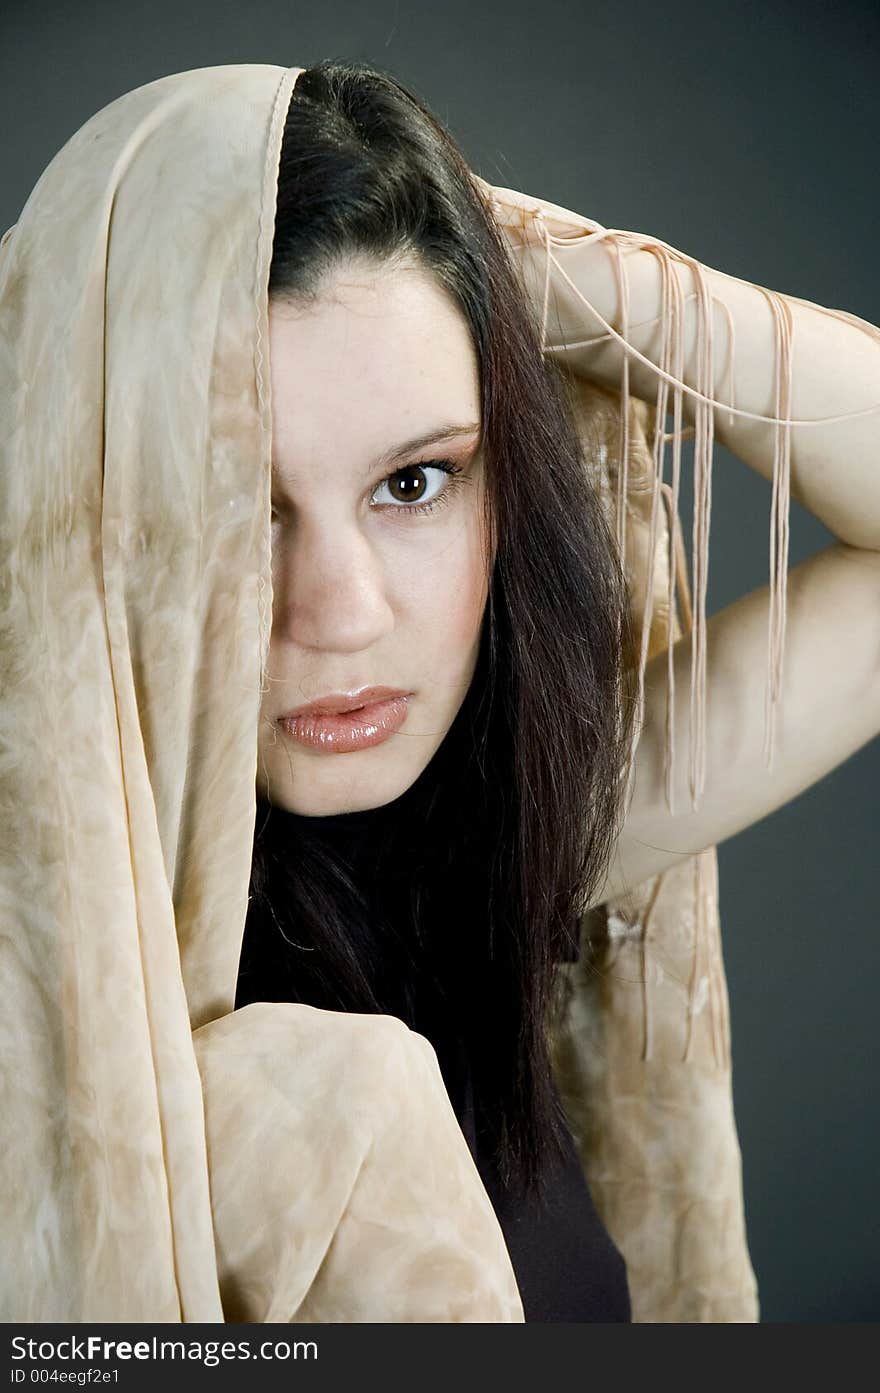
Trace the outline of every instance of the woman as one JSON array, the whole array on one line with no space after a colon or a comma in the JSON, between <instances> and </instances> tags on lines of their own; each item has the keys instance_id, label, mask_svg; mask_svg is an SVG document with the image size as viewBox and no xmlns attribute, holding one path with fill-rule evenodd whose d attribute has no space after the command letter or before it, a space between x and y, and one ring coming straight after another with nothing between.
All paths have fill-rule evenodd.
<instances>
[{"instance_id":1,"label":"woman","mask_svg":"<svg viewBox=\"0 0 880 1393\"><path fill-rule=\"evenodd\" d=\"M618 734L621 597L613 544L506 258L501 239L476 201L466 165L430 117L380 76L325 64L300 76L285 127L269 287L273 422L273 630L260 740L257 864L260 881L245 935L238 1001L305 1001L320 1008L393 1014L432 1041L445 1082L506 1228L528 1319L629 1318L622 1262L593 1211L570 1140L554 1191L553 1219L524 1222L520 1182L541 1191L541 1157L563 1139L543 1035L557 959L570 954L576 924L617 818L619 770L627 751ZM494 1194L496 1161L512 1196ZM386 700L363 706L378 687Z\"/></svg>"},{"instance_id":2,"label":"woman","mask_svg":"<svg viewBox=\"0 0 880 1393\"><path fill-rule=\"evenodd\" d=\"M721 298L736 329L736 407L714 419L706 398L729 402L702 342L690 353L686 304L660 243L634 257L623 234L609 257L598 225L475 180L428 114L382 74L240 66L176 75L127 95L78 131L41 178L3 250L4 392L16 411L4 469L4 740L20 755L4 773L6 984L24 1005L5 1042L7 1245L17 1262L3 1303L13 1319L500 1320L628 1318L620 1255L649 1319L652 1278L671 1227L640 1175L595 1176L629 1193L630 1229L595 1214L554 1089L548 1033L557 981L576 992L553 1058L583 1156L599 1155L621 1130L646 1143L654 1061L687 1104L674 1128L688 1151L694 1124L715 1167L708 1206L727 1227L720 1286L695 1318L751 1319L719 960L694 968L683 1072L663 1057L665 1018L644 1013L647 1070L597 1136L581 1086L597 1060L582 1044L603 1020L612 1024L595 1097L613 1080L620 1040L636 1033L615 1004L586 1020L592 916L601 907L641 904L640 946L680 908L678 872L701 871L716 842L791 796L877 733L876 664L870 655L878 587L876 481L877 332L847 316L833 316L835 377L818 348L790 373L792 393L772 402L773 343L743 282ZM706 664L705 529L698 539L693 650L654 651L676 631L673 566L656 568L664 490L643 487L648 418L628 401L671 379L695 403L697 494L705 520L711 427L785 489L787 474L842 542L792 574L785 675L769 693L786 718L767 774L754 678L768 606L759 594L716 617ZM534 1258L561 1195L556 1232L576 1213L578 1237L565 1267L586 1293L592 1271L605 1273L589 1303L566 1310ZM691 660L695 691L689 813L680 769L659 770L667 703ZM622 326L630 340L623 379L621 468L598 438ZM400 693L356 720L296 714L319 698L364 699L377 684ZM767 417L852 417L803 432L774 459ZM867 640L834 665L841 597ZM792 739L831 696L845 700L846 719ZM685 1213L670 1216L675 1249L700 1249ZM699 1029L711 1015L713 1068L701 1068ZM615 504L626 592L602 500ZM390 455L403 441L454 428L448 439ZM826 312L804 306L803 325L827 335ZM700 982L717 998L701 1016ZM791 366L783 312L780 361Z\"/></svg>"}]
</instances>

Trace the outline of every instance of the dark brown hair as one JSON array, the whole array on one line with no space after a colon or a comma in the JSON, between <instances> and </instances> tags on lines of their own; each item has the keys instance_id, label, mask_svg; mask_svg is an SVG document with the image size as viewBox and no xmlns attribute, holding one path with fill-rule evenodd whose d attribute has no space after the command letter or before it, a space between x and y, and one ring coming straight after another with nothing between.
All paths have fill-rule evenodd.
<instances>
[{"instance_id":1,"label":"dark brown hair","mask_svg":"<svg viewBox=\"0 0 880 1393\"><path fill-rule=\"evenodd\" d=\"M606 868L619 827L633 706L627 679L630 635L625 585L613 536L589 479L564 386L543 357L535 321L498 228L456 144L423 104L392 76L363 64L327 60L300 74L288 112L280 162L270 298L310 298L341 257L414 258L446 287L468 322L479 362L487 500L497 547L475 678L451 729L414 786L390 805L348 820L359 829L361 854L345 857L321 829L340 820L297 818L259 800L250 899L237 1006L258 996L304 1001L326 1009L391 1012L427 1035L434 1020L438 1039L454 1032L466 1052L487 1142L506 1184L539 1192L547 1160L558 1153L560 1111L553 1084L547 1040L556 966L576 946L579 921ZM272 964L269 984L249 974L250 954Z\"/></svg>"}]
</instances>

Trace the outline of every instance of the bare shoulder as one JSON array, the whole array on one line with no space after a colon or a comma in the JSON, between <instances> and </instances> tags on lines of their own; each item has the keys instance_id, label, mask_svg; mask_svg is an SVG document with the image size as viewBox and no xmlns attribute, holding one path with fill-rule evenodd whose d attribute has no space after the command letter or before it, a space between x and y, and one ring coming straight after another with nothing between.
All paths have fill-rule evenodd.
<instances>
[{"instance_id":1,"label":"bare shoulder","mask_svg":"<svg viewBox=\"0 0 880 1393\"><path fill-rule=\"evenodd\" d=\"M690 637L681 638L673 648L675 747L672 814L666 804L664 767L669 683L666 651L655 656L646 666L644 721L638 739L630 802L609 871L593 902L602 904L700 851L719 843L773 812L835 768L880 733L880 553L835 542L788 572L784 672L772 770L767 768L764 742L770 586L759 588L709 617L707 628L705 786L696 811L692 809L688 785L690 677Z\"/></svg>"}]
</instances>

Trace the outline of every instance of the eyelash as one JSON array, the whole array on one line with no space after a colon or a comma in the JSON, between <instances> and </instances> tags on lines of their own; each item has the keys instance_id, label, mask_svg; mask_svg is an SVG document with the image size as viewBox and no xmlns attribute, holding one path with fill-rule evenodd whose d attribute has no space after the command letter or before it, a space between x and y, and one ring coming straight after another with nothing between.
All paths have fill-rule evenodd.
<instances>
[{"instance_id":1,"label":"eyelash","mask_svg":"<svg viewBox=\"0 0 880 1393\"><path fill-rule=\"evenodd\" d=\"M425 502L408 504L398 503L375 505L381 508L397 514L428 514L451 501L452 496L467 481L462 477L464 469L450 460L428 460L414 463L401 468L386 476L376 486L375 492L389 481L419 469L439 469L448 476L446 487L432 499ZM272 512L272 523L279 519L274 506Z\"/></svg>"},{"instance_id":2,"label":"eyelash","mask_svg":"<svg viewBox=\"0 0 880 1393\"><path fill-rule=\"evenodd\" d=\"M428 514L451 501L452 496L465 481L460 477L463 473L462 467L449 460L427 460L413 463L395 471L379 482L377 489L394 479L411 473L417 470L439 469L448 476L447 484L440 493L426 502L409 504L403 503L382 504L378 506L395 513L414 514Z\"/></svg>"}]
</instances>

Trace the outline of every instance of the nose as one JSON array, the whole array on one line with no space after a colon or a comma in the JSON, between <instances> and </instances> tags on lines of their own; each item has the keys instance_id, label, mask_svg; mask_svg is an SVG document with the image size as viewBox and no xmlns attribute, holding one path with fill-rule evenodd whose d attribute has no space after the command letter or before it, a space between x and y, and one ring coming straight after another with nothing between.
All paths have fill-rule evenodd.
<instances>
[{"instance_id":1,"label":"nose","mask_svg":"<svg viewBox=\"0 0 880 1393\"><path fill-rule=\"evenodd\" d=\"M338 652L359 652L371 646L394 627L394 612L388 598L390 589L380 556L359 526L345 523L338 518L320 523L297 523L273 552L274 630L278 635L304 649Z\"/></svg>"}]
</instances>

